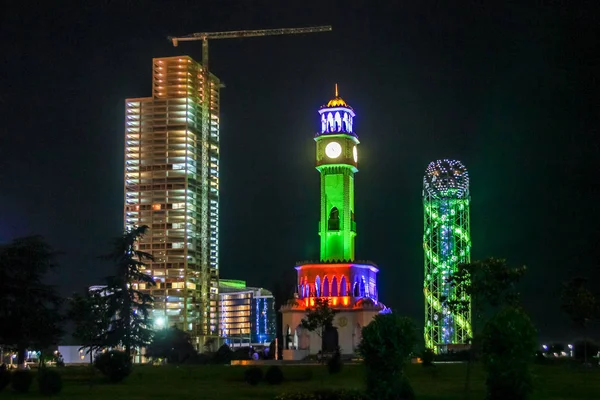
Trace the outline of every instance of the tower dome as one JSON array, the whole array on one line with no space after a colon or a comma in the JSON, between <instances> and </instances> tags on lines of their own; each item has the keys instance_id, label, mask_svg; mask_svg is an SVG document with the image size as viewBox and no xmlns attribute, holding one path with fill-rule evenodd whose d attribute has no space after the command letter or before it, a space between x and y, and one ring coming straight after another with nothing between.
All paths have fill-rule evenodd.
<instances>
[{"instance_id":1,"label":"tower dome","mask_svg":"<svg viewBox=\"0 0 600 400\"><path fill-rule=\"evenodd\" d=\"M349 134L353 136L357 136L353 130L353 119L355 116L354 110L338 94L338 87L336 83L335 88L335 97L328 102L327 104L320 107L319 112L321 119L321 131L316 135L337 134Z\"/></svg>"}]
</instances>

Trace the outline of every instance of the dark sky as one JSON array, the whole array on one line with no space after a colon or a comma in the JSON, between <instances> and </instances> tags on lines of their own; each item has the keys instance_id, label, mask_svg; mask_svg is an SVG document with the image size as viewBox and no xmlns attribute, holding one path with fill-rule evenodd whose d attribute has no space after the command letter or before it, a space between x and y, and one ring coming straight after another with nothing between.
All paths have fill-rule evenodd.
<instances>
[{"instance_id":1,"label":"dark sky","mask_svg":"<svg viewBox=\"0 0 600 400\"><path fill-rule=\"evenodd\" d=\"M0 24L3 56L0 85L0 241L31 233L43 234L58 249L66 252L53 279L65 294L102 281L113 269L95 257L110 250L110 240L122 230L124 98L151 96L151 58L184 54L200 59L200 43L185 43L174 49L165 36L207 31L333 25L333 33L215 41L211 42L211 70L225 82L221 100L221 277L247 280L249 284L269 287L300 260L318 258L319 175L314 168L314 135L319 125L317 108L331 98L336 81L342 96L357 111L355 126L361 140L359 173L356 178L357 258L373 260L380 265L379 290L381 300L396 311L413 317L423 325L422 177L428 162L441 157L462 159L471 175L473 258L504 257L512 264L525 264L530 268L523 284L525 302L544 339L568 337L569 325L559 308L558 292L561 281L578 272L597 279L600 214L598 210L599 96L597 45L599 15L592 2L516 2L512 5L482 5L505 2L363 1L92 1L87 7L59 1L3 1Z\"/></svg>"}]
</instances>

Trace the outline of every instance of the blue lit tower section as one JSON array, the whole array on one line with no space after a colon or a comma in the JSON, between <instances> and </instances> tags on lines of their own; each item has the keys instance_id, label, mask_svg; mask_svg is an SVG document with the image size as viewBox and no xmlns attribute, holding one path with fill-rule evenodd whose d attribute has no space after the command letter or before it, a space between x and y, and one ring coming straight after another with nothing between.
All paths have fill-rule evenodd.
<instances>
[{"instance_id":1,"label":"blue lit tower section","mask_svg":"<svg viewBox=\"0 0 600 400\"><path fill-rule=\"evenodd\" d=\"M423 183L424 227L423 245L425 258L424 285L425 307L425 345L437 352L446 345L467 344L472 335L470 309L455 314L450 312L444 301L455 299L453 290L447 282L447 278L456 272L458 264L470 262L471 241L470 236L469 207L470 201L468 171L460 161L444 159L432 162L428 165Z\"/></svg>"}]
</instances>

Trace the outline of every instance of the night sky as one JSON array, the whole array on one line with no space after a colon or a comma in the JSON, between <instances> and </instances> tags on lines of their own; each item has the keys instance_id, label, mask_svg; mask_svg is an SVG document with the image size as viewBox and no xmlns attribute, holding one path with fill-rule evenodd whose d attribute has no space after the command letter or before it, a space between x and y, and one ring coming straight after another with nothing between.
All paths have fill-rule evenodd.
<instances>
[{"instance_id":1,"label":"night sky","mask_svg":"<svg viewBox=\"0 0 600 400\"><path fill-rule=\"evenodd\" d=\"M592 3L522 2L496 7L479 2L389 1L93 1L94 6L75 6L78 2L3 1L0 17L3 57L0 84L0 241L27 234L41 234L66 255L60 257L60 269L50 277L65 295L100 282L113 271L111 265L96 258L110 249L110 241L122 231L123 221L124 98L151 96L151 58L185 54L200 60L201 42L182 43L175 49L165 36L210 31L333 25L330 33L211 41L211 70L228 86L221 92L221 278L245 279L251 285L271 288L286 272L292 286L295 261L318 258L319 174L314 168L315 144L313 137L319 127L318 108L332 97L337 81L341 95L356 111L355 127L361 141L356 181L357 259L371 259L379 265L379 298L396 312L413 317L423 327L422 176L429 161L440 158L458 158L467 166L471 178L473 259L495 256L530 268L523 283L524 302L539 328L541 340L570 339L571 326L560 310L559 284L576 272L598 280L599 205L599 71L596 59L599 15Z\"/></svg>"}]
</instances>

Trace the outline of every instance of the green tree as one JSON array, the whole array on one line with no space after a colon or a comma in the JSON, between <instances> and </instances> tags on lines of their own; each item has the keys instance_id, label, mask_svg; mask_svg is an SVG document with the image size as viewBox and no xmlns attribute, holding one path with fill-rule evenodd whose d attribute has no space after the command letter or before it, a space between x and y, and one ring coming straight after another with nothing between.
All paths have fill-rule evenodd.
<instances>
[{"instance_id":1,"label":"green tree","mask_svg":"<svg viewBox=\"0 0 600 400\"><path fill-rule=\"evenodd\" d=\"M156 331L151 342L148 346L146 352L147 357L158 359L166 359L169 363L178 364L182 363L195 356L196 352L191 342L191 338L189 334L174 326L170 328L167 328Z\"/></svg>"},{"instance_id":2,"label":"green tree","mask_svg":"<svg viewBox=\"0 0 600 400\"><path fill-rule=\"evenodd\" d=\"M482 358L487 374L486 382L487 390L487 399L494 400L512 399L517 400L526 400L533 388L530 366L537 342L537 332L529 317L520 307L508 306L497 312L484 326L480 339Z\"/></svg>"},{"instance_id":3,"label":"green tree","mask_svg":"<svg viewBox=\"0 0 600 400\"><path fill-rule=\"evenodd\" d=\"M152 338L151 319L149 313L153 304L153 297L136 289L138 284L144 284L148 287L156 285L153 278L142 270L146 267L145 260L153 260L152 255L136 249L136 244L149 228L145 225L127 230L124 234L115 241L112 253L105 257L113 261L116 265L116 274L107 278L107 287L106 298L110 320L104 345L109 346L123 345L126 354L131 355L132 348L149 344Z\"/></svg>"},{"instance_id":4,"label":"green tree","mask_svg":"<svg viewBox=\"0 0 600 400\"><path fill-rule=\"evenodd\" d=\"M72 336L82 344L82 349L87 349L85 354L89 354L90 359L90 363L93 363L93 352L103 347L110 322L110 317L108 307L102 291L98 290L91 291L86 289L83 294L76 293L69 299L69 308L67 312L67 316L74 324L74 330Z\"/></svg>"},{"instance_id":5,"label":"green tree","mask_svg":"<svg viewBox=\"0 0 600 400\"><path fill-rule=\"evenodd\" d=\"M417 334L415 325L412 319L405 317L400 317L394 314L378 314L369 324L362 329L362 339L358 349L363 358L366 369L366 377L367 391L374 399L383 400L392 399L395 393L407 391L403 385L408 385L406 378L403 373L405 365L417 342Z\"/></svg>"},{"instance_id":6,"label":"green tree","mask_svg":"<svg viewBox=\"0 0 600 400\"><path fill-rule=\"evenodd\" d=\"M589 323L597 319L600 315L600 303L593 292L587 286L587 281L585 278L577 277L568 282L563 285L561 296L563 311L568 315L572 322L583 334L586 339L584 349L584 363L587 364L587 333L586 329Z\"/></svg>"},{"instance_id":7,"label":"green tree","mask_svg":"<svg viewBox=\"0 0 600 400\"><path fill-rule=\"evenodd\" d=\"M470 394L470 385L472 369L478 345L477 340L477 329L485 323L485 317L502 305L518 306L520 302L520 294L516 286L526 271L526 266L514 267L508 266L505 259L489 258L486 259L458 265L457 271L446 280L454 290L452 296L442 300L451 312L456 313L471 310L471 326L472 332L470 356L467 365L465 384L465 396L468 400Z\"/></svg>"},{"instance_id":8,"label":"green tree","mask_svg":"<svg viewBox=\"0 0 600 400\"><path fill-rule=\"evenodd\" d=\"M58 342L62 334L61 324L63 317L59 311L63 299L58 295L55 287L43 283L44 276L57 267L55 259L58 254L41 236L31 236L16 239L7 244L0 246L0 328L0 343L16 348L18 356L18 365L24 365L26 349L45 349Z\"/></svg>"},{"instance_id":9,"label":"green tree","mask_svg":"<svg viewBox=\"0 0 600 400\"><path fill-rule=\"evenodd\" d=\"M322 340L325 331L329 328L333 327L334 316L339 312L329 307L329 299L315 298L315 306L306 309L306 318L301 319L301 327L311 332L315 332Z\"/></svg>"}]
</instances>

